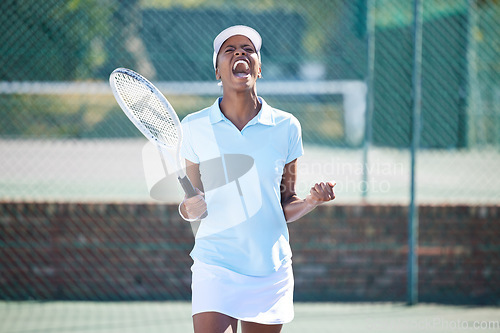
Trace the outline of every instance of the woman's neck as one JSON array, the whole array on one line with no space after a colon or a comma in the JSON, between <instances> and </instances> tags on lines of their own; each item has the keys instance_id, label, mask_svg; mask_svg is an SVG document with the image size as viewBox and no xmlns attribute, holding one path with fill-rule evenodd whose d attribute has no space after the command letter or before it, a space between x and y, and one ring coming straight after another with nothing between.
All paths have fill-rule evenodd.
<instances>
[{"instance_id":1,"label":"woman's neck","mask_svg":"<svg viewBox=\"0 0 500 333\"><path fill-rule=\"evenodd\" d=\"M258 98L255 90L249 90L251 91L239 92L234 91L228 92L224 91L222 100L220 103L220 108L224 115L241 131L249 121L257 115L261 108L261 103Z\"/></svg>"}]
</instances>

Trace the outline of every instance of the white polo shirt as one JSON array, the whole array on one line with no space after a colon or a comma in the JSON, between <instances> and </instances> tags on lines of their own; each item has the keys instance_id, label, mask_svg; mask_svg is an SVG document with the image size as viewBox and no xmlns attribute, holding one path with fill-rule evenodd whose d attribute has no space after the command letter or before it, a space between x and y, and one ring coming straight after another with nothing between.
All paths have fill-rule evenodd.
<instances>
[{"instance_id":1,"label":"white polo shirt","mask_svg":"<svg viewBox=\"0 0 500 333\"><path fill-rule=\"evenodd\" d=\"M181 153L187 160L199 164L208 210L208 216L202 220L195 238L195 244L190 256L207 264L221 266L242 274L256 276L263 276L277 271L282 264L290 260L292 255L289 243L289 235L281 203L280 187L284 166L303 154L300 123L293 115L270 107L261 97L262 109L241 131L223 115L219 106L221 97L210 107L187 116L182 121L184 136Z\"/></svg>"}]
</instances>

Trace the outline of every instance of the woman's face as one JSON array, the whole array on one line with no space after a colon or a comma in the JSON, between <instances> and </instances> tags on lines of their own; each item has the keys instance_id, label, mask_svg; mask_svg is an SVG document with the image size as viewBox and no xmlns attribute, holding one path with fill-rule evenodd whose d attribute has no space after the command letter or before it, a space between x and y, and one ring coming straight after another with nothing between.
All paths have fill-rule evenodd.
<instances>
[{"instance_id":1,"label":"woman's face","mask_svg":"<svg viewBox=\"0 0 500 333\"><path fill-rule=\"evenodd\" d=\"M245 87L254 87L257 79L261 77L261 71L260 60L253 44L247 37L241 35L237 35L231 37L224 42L220 49L217 60L216 78L222 80L223 87L227 88L230 87L238 88Z\"/></svg>"}]
</instances>

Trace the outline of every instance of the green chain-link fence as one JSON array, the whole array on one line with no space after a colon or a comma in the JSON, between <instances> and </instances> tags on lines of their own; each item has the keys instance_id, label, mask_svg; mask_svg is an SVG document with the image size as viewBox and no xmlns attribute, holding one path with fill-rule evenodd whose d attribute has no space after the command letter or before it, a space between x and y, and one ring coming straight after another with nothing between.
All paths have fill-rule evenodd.
<instances>
[{"instance_id":1,"label":"green chain-link fence","mask_svg":"<svg viewBox=\"0 0 500 333\"><path fill-rule=\"evenodd\" d=\"M94 279L107 279L102 259L112 267L120 266L119 255L137 257L136 263L122 273L131 276L140 295L141 248L154 257L145 266L157 268L155 281L177 272L160 269L165 263L160 254L172 250L168 245L135 243L128 248L122 238L138 232L161 234L160 230L127 228L127 208L67 208L73 228L66 226L64 232L50 229L65 220L59 208L27 208L22 204L36 202L118 202L151 203L140 159L145 141L119 109L105 80L116 66L132 68L159 85L181 116L211 105L220 92L212 66L212 40L221 29L234 24L247 24L258 30L263 37L262 60L263 79L257 84L259 94L272 106L291 112L301 121L306 154L300 162L299 191L306 194L311 182L328 178L337 180L337 204L406 205L409 199L411 119L412 107L413 1L387 0L232 1L130 0L3 0L0 4L0 199L8 204L2 209L1 249L3 258L0 296L8 299L34 297L19 280L31 274L57 276L56 268L40 268L69 245L58 239L59 248L51 248L51 231L74 242L76 263L92 265L90 258L98 260L99 272L71 295L85 300ZM417 157L417 202L422 205L462 205L472 208L500 204L500 179L496 172L500 164L500 2L495 0L423 0L422 107L421 145ZM90 243L86 223L95 215L120 220L124 229L106 229L106 260L100 257L98 248L85 249ZM484 262L496 262L499 257L497 237L484 242ZM373 117L366 117L367 77L373 77ZM363 249L392 248L372 238ZM492 286L499 272L497 267L476 273L488 275ZM373 72L369 73L369 43L374 43ZM367 25L370 5L374 5L374 30ZM41 237L47 241L37 248L25 243ZM175 186L169 204L179 201L179 189ZM186 277L179 278L182 284L179 298L185 298ZM452 252L466 246L470 240L463 239ZM39 298L59 297L57 289ZM190 240L172 248L187 250ZM496 303L498 292L486 301ZM344 249L337 242L329 250ZM405 299L399 293L389 300Z\"/></svg>"},{"instance_id":2,"label":"green chain-link fence","mask_svg":"<svg viewBox=\"0 0 500 333\"><path fill-rule=\"evenodd\" d=\"M259 92L274 106L294 113L302 123L305 144L331 148L361 148L367 138L374 154L382 148L392 148L396 155L409 147L412 103L412 1L313 1L307 6L297 1L241 3L237 2L85 1L2 1L2 31L0 47L1 109L0 135L3 140L54 140L76 144L96 140L136 138L141 136L125 118L114 101L105 82L110 72L119 66L132 68L161 85L181 116L211 104L220 91L215 82L211 61L211 43L215 35L226 26L238 23L248 24L258 29L264 38L262 54L264 79L259 83ZM421 200L431 197L449 202L469 188L454 181L473 174L476 183L468 200L497 202L495 169L499 140L499 7L497 1L424 1L422 113L421 146L431 156L442 157L445 153L450 164L438 165L431 160L420 166L425 169L433 165L443 182L426 192L426 183L419 183ZM56 196L65 199L71 196L72 173L62 170L57 176L57 189L47 184L43 168L30 175L32 182L24 190L15 184L33 162L33 155L25 156L4 165L2 197L13 198ZM376 182L387 181L395 192L384 191L383 197L408 200L405 185L395 179L379 179L375 172L364 181ZM94 197L128 197L132 189L120 189L114 184L116 191L87 186L80 190ZM373 76L373 111L368 124L366 118L366 77ZM373 34L367 33L368 4L375 5ZM368 42L374 42L373 73L368 73ZM66 166L82 167L76 152L73 156L64 155ZM360 186L344 189L349 199L360 199ZM479 172L469 167L477 158L480 154ZM367 127L371 129L371 136L364 136ZM443 175L439 172L449 168L453 169ZM35 152L44 156L42 147ZM373 193L370 200L381 198ZM52 159L61 164L57 154Z\"/></svg>"}]
</instances>

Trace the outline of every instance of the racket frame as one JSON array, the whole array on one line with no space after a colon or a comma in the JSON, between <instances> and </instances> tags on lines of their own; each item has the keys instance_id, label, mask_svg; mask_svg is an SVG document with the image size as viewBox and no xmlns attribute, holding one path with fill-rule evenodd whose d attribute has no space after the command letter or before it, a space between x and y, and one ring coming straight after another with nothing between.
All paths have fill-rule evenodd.
<instances>
[{"instance_id":1,"label":"racket frame","mask_svg":"<svg viewBox=\"0 0 500 333\"><path fill-rule=\"evenodd\" d=\"M176 173L180 184L188 198L195 196L197 193L185 172L181 162L180 150L183 136L181 123L174 109L162 93L147 79L135 71L122 67L114 70L111 74L109 78L111 89L115 98L122 110L133 124L136 126L147 139L158 147L162 159L167 160L170 164L176 166ZM172 120L177 133L177 141L175 147L166 143L153 134L142 122L139 118L135 116L123 98L117 87L115 75L125 75L142 84L153 94L164 107L169 116Z\"/></svg>"}]
</instances>

